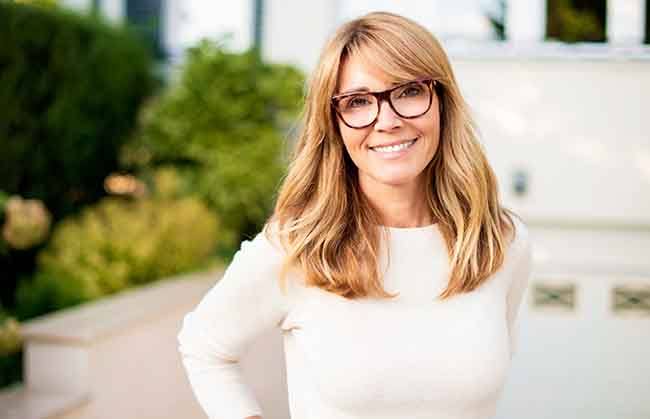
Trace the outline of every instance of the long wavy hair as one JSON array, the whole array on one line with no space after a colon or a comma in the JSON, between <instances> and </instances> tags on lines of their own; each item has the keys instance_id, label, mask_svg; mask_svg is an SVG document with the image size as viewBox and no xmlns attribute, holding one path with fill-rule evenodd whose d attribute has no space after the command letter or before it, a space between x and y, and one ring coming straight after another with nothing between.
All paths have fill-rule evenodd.
<instances>
[{"instance_id":1,"label":"long wavy hair","mask_svg":"<svg viewBox=\"0 0 650 419\"><path fill-rule=\"evenodd\" d=\"M357 168L346 151L329 98L336 92L341 65L348 57L359 56L398 82L427 77L437 80L440 118L440 139L437 151L426 169L426 201L445 241L450 263L448 286L437 298L444 299L476 289L503 264L508 244L515 229L511 211L500 205L496 177L487 160L478 139L478 131L460 92L449 61L439 42L430 32L412 20L391 13L375 12L348 22L339 28L325 46L309 82L299 134L287 173L281 186L273 214L265 227L266 234L278 236L286 253L280 278L283 289L289 270L297 269L302 273L305 283L350 299L369 296L383 298L396 297L384 290L379 260L382 236L390 231L380 228L382 219L359 188Z\"/></svg>"}]
</instances>

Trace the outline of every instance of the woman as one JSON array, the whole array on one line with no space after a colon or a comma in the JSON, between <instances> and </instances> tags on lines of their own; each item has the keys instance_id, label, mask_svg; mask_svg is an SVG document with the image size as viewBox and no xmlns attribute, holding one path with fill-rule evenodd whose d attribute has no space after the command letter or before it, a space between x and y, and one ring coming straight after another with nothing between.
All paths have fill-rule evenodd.
<instances>
[{"instance_id":1,"label":"woman","mask_svg":"<svg viewBox=\"0 0 650 419\"><path fill-rule=\"evenodd\" d=\"M279 327L284 335L291 413L293 419L438 418L491 418L516 344L515 319L531 270L531 247L526 226L499 204L496 179L479 144L474 126L442 47L426 29L405 18L387 13L372 13L341 26L325 47L309 86L301 135L274 211L263 232L243 244L223 276L193 311L186 315L179 337L180 350L193 390L209 417L222 419L259 418L263 411L240 375L237 362L247 345L266 328Z\"/></svg>"}]
</instances>

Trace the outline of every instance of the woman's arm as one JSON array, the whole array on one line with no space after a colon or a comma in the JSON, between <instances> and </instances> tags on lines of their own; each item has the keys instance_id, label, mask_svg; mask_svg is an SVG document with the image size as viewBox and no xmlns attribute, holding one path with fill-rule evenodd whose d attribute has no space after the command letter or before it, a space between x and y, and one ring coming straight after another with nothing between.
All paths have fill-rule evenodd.
<instances>
[{"instance_id":1,"label":"woman's arm","mask_svg":"<svg viewBox=\"0 0 650 419\"><path fill-rule=\"evenodd\" d=\"M192 311L185 315L178 337L179 349L185 369L193 391L199 403L208 416L215 419L261 417L262 410L250 387L244 382L239 363L240 357L251 342L264 331L280 325L288 311L287 297L282 294L277 279L278 270L282 259L281 252L261 233L252 241L245 241L220 280L213 286Z\"/></svg>"}]
</instances>

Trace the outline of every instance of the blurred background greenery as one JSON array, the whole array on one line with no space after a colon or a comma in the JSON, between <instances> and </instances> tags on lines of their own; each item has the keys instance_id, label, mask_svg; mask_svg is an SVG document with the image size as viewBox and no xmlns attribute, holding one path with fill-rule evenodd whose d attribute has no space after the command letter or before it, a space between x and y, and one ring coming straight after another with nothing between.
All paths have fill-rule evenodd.
<instances>
[{"instance_id":1,"label":"blurred background greenery","mask_svg":"<svg viewBox=\"0 0 650 419\"><path fill-rule=\"evenodd\" d=\"M222 43L204 41L188 51L181 72L169 80L160 76L155 46L137 28L107 23L95 15L78 15L56 7L55 0L41 1L0 2L0 25L3 29L3 41L0 45L0 170L0 270L3 274L0 295L0 388L21 379L22 359L19 322L170 276L223 264L233 255L241 240L258 232L268 215L284 169L283 143L302 102L304 76L294 67L264 63L255 48L239 53L229 52Z\"/></svg>"}]
</instances>

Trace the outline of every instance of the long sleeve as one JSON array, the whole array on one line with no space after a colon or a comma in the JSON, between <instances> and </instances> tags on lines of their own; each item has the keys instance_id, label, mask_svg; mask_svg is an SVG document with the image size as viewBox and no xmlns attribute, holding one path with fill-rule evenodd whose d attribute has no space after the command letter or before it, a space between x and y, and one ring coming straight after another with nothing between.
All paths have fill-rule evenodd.
<instances>
[{"instance_id":1,"label":"long sleeve","mask_svg":"<svg viewBox=\"0 0 650 419\"><path fill-rule=\"evenodd\" d=\"M513 253L514 263L507 295L507 319L510 348L510 357L512 358L517 349L518 341L518 328L517 317L522 300L529 283L532 269L532 246L527 227L519 220L515 220L517 238L513 243Z\"/></svg>"},{"instance_id":2,"label":"long sleeve","mask_svg":"<svg viewBox=\"0 0 650 419\"><path fill-rule=\"evenodd\" d=\"M238 360L253 340L264 331L281 325L289 310L289 298L283 294L277 281L282 255L277 246L260 233L251 241L244 241L220 280L206 294L195 308L184 317L181 329L177 337L182 361L197 400L210 419L241 419L255 415L262 415L262 410L250 387L244 383Z\"/></svg>"}]
</instances>

